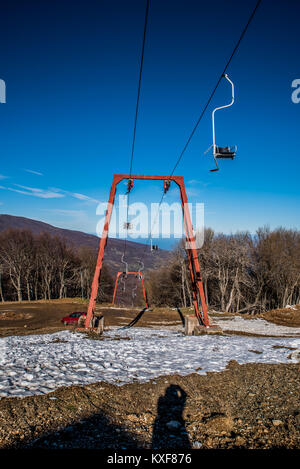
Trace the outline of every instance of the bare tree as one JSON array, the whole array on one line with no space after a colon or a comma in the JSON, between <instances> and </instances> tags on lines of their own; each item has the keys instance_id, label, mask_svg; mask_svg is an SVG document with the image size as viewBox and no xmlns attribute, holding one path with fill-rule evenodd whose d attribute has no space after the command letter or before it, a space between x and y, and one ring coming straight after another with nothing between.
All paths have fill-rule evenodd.
<instances>
[{"instance_id":1,"label":"bare tree","mask_svg":"<svg viewBox=\"0 0 300 469\"><path fill-rule=\"evenodd\" d=\"M10 280L16 292L18 301L22 301L22 284L24 269L28 264L28 257L27 252L33 241L31 232L26 230L9 230L1 234L0 247L0 258L8 275L9 273Z\"/></svg>"}]
</instances>

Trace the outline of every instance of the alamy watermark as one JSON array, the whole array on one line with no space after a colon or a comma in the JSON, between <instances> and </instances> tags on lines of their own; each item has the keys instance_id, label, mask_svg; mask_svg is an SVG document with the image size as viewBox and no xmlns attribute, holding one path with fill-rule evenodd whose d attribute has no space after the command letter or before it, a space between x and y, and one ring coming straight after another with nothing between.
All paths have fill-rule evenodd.
<instances>
[{"instance_id":1,"label":"alamy watermark","mask_svg":"<svg viewBox=\"0 0 300 469\"><path fill-rule=\"evenodd\" d=\"M296 104L300 103L300 78L298 79L294 79L292 82L291 87L296 89L292 92L291 98L292 102Z\"/></svg>"},{"instance_id":2,"label":"alamy watermark","mask_svg":"<svg viewBox=\"0 0 300 469\"><path fill-rule=\"evenodd\" d=\"M118 202L114 204L100 203L96 210L96 214L101 217L97 224L96 231L99 237L108 235L107 226L103 232L107 210L112 213L109 226L109 236L116 238L129 238L133 240L140 238L148 238L151 234L151 238L169 239L173 238L177 239L186 238L186 230L192 226L192 232L188 232L190 236L185 245L186 249L190 249L194 247L199 249L203 246L204 238L204 203L186 204L182 207L182 203L152 203L148 206L141 202L137 202L127 205L127 197L120 194Z\"/></svg>"},{"instance_id":3,"label":"alamy watermark","mask_svg":"<svg viewBox=\"0 0 300 469\"><path fill-rule=\"evenodd\" d=\"M6 103L6 85L4 80L0 79L0 103Z\"/></svg>"}]
</instances>

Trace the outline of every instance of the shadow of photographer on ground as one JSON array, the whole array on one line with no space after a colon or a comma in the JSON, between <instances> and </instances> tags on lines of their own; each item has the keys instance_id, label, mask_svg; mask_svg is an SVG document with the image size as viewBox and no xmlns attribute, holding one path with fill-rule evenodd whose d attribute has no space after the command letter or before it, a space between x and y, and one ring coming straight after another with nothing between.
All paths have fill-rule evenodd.
<instances>
[{"instance_id":1,"label":"shadow of photographer on ground","mask_svg":"<svg viewBox=\"0 0 300 469\"><path fill-rule=\"evenodd\" d=\"M183 411L185 406L187 394L185 392L180 386L171 384L166 390L165 394L159 398L157 406L157 416L154 424L152 440L152 449L159 449L174 448L189 449L191 446L185 426L185 422L183 416Z\"/></svg>"}]
</instances>

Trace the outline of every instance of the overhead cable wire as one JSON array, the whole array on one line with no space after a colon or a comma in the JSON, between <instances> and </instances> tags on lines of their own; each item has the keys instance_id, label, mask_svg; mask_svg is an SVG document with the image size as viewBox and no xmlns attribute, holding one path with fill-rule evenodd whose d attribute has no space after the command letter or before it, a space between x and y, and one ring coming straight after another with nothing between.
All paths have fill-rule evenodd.
<instances>
[{"instance_id":1,"label":"overhead cable wire","mask_svg":"<svg viewBox=\"0 0 300 469\"><path fill-rule=\"evenodd\" d=\"M211 93L208 100L203 109L198 119L181 152L171 172L170 177L173 175L183 156L195 133L216 91L221 81L223 76L226 72L246 33L251 23L262 0L258 0L255 7L252 12L238 40L223 70L218 79L216 84Z\"/></svg>"},{"instance_id":2,"label":"overhead cable wire","mask_svg":"<svg viewBox=\"0 0 300 469\"><path fill-rule=\"evenodd\" d=\"M146 5L144 25L142 47L139 74L137 96L135 114L134 123L132 143L131 150L130 167L129 174L131 178L132 172L134 155L135 147L136 133L137 125L139 110L140 98L142 78L143 72L144 56L146 37L147 28L148 22L149 6L150 0L146 0ZM127 200L127 208L126 225L126 229L128 229L129 205L130 193L129 189ZM126 255L127 235L125 239L123 258Z\"/></svg>"},{"instance_id":3,"label":"overhead cable wire","mask_svg":"<svg viewBox=\"0 0 300 469\"><path fill-rule=\"evenodd\" d=\"M138 85L137 99L136 103L136 107L134 123L134 127L131 152L130 169L129 173L131 177L132 172L133 162L133 161L135 146L136 133L137 123L139 108L140 97L142 78L143 71L144 55L146 36L148 20L149 6L149 0L147 0L144 26L143 39L141 56L140 67Z\"/></svg>"},{"instance_id":4,"label":"overhead cable wire","mask_svg":"<svg viewBox=\"0 0 300 469\"><path fill-rule=\"evenodd\" d=\"M230 56L211 93L208 100L205 105L198 119L181 152L173 168L169 177L172 177L177 167L182 159L184 154L194 135L208 107L221 81L223 76L226 72L244 37L251 23L262 0L258 0L240 36ZM158 208L158 213L166 193L164 192L161 198ZM145 251L152 235L152 229L151 227L150 235L146 244ZM153 226L154 225L158 216L156 215Z\"/></svg>"}]
</instances>

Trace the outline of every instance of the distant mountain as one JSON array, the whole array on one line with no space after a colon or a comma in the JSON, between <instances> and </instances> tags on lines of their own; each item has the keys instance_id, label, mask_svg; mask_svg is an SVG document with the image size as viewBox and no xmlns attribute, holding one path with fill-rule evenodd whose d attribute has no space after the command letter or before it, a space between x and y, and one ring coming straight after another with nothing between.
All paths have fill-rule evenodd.
<instances>
[{"instance_id":1,"label":"distant mountain","mask_svg":"<svg viewBox=\"0 0 300 469\"><path fill-rule=\"evenodd\" d=\"M0 217L0 232L10 228L17 229L26 229L37 235L46 232L53 236L57 236L66 240L67 244L76 248L87 246L97 250L99 246L99 239L97 236L78 231L59 228L43 222L27 218L3 214ZM141 259L145 266L145 270L153 268L169 260L171 255L170 251L164 250L150 252L150 246L145 244L127 241L126 256L126 260L129 264L129 271L138 270L137 260ZM123 270L124 266L121 261L121 259L124 249L124 240L109 238L107 244L105 251L104 262L114 271Z\"/></svg>"}]
</instances>

